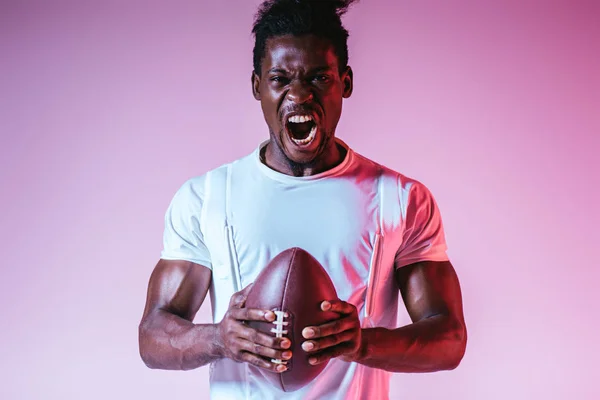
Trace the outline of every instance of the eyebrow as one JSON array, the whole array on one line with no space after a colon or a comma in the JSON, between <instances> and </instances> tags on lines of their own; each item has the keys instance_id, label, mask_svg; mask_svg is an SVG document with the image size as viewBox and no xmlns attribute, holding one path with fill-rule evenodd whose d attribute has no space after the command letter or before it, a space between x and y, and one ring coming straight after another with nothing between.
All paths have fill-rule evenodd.
<instances>
[{"instance_id":1,"label":"eyebrow","mask_svg":"<svg viewBox=\"0 0 600 400\"><path fill-rule=\"evenodd\" d=\"M314 68L309 71L308 72L309 75L321 72L326 72L334 70L330 67L328 66L324 66L320 67ZM275 67L268 70L268 73L276 73L285 74L289 73L285 70L280 68Z\"/></svg>"},{"instance_id":2,"label":"eyebrow","mask_svg":"<svg viewBox=\"0 0 600 400\"><path fill-rule=\"evenodd\" d=\"M327 66L322 66L324 67L318 67L309 71L311 73L326 72L334 70L331 67Z\"/></svg>"},{"instance_id":3,"label":"eyebrow","mask_svg":"<svg viewBox=\"0 0 600 400\"><path fill-rule=\"evenodd\" d=\"M288 72L284 70L279 68L272 68L268 70L268 73L278 73L285 74Z\"/></svg>"}]
</instances>

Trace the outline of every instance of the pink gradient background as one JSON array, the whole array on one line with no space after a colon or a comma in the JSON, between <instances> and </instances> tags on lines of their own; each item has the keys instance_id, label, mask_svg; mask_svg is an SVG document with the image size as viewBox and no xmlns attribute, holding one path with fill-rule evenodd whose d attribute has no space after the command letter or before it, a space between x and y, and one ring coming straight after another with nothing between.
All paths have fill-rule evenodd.
<instances>
[{"instance_id":1,"label":"pink gradient background","mask_svg":"<svg viewBox=\"0 0 600 400\"><path fill-rule=\"evenodd\" d=\"M250 95L251 23L258 0L162 2L134 1L2 1L0 5L0 182L2 275L0 282L0 399L143 399L207 398L208 368L185 372L147 370L137 352L137 325L143 309L148 277L160 254L164 212L175 190L188 178L251 152L267 135L259 105ZM600 399L598 259L600 187L600 1L404 1L362 0L344 20L351 33L350 61L355 73L355 92L346 104L337 134L362 154L424 182L434 193L444 217L451 258L461 279L470 338L465 359L457 370L432 374L396 374L392 379L391 399ZM210 321L208 299L196 321Z\"/></svg>"}]
</instances>

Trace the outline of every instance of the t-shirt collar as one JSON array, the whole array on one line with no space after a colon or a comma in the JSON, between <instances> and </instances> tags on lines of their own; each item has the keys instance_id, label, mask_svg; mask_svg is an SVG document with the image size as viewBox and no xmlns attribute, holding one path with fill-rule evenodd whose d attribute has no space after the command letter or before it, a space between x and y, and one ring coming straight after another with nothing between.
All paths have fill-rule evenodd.
<instances>
[{"instance_id":1,"label":"t-shirt collar","mask_svg":"<svg viewBox=\"0 0 600 400\"><path fill-rule=\"evenodd\" d=\"M264 174L270 178L284 182L309 182L338 175L344 172L351 163L354 158L354 154L348 145L339 138L335 138L336 143L340 145L346 149L346 155L343 161L335 167L315 175L298 177L281 173L272 169L263 163L261 159L261 150L270 142L267 140L263 141L257 148L254 153L254 158L259 170Z\"/></svg>"}]
</instances>

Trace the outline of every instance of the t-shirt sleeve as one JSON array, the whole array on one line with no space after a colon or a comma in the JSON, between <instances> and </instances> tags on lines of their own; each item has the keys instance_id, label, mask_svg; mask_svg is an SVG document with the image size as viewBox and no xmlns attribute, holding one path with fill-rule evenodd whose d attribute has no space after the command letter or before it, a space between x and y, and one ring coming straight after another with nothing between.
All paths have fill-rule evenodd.
<instances>
[{"instance_id":1,"label":"t-shirt sleeve","mask_svg":"<svg viewBox=\"0 0 600 400\"><path fill-rule=\"evenodd\" d=\"M403 209L404 225L402 243L396 254L395 263L396 268L423 261L448 261L447 248L441 215L436 202L428 188L419 182L414 181L401 188L401 196Z\"/></svg>"},{"instance_id":2,"label":"t-shirt sleeve","mask_svg":"<svg viewBox=\"0 0 600 400\"><path fill-rule=\"evenodd\" d=\"M165 224L163 236L163 249L161 253L161 258L168 260L184 260L202 265L208 268L212 268L210 256L208 249L204 242L204 238L200 226L200 221L203 203L203 182L201 178L192 178L183 184L175 194L171 201L165 214Z\"/></svg>"}]
</instances>

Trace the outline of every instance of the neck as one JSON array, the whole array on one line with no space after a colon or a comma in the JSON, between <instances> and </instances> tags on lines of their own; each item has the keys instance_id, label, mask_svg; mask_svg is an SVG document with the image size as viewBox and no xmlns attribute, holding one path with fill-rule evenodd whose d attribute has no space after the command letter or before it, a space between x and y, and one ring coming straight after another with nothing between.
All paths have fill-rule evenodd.
<instances>
[{"instance_id":1,"label":"neck","mask_svg":"<svg viewBox=\"0 0 600 400\"><path fill-rule=\"evenodd\" d=\"M315 175L334 168L342 162L346 156L347 150L342 146L338 144L332 139L330 144L317 159L309 163L304 164L296 163L288 159L280 148L271 141L261 151L261 161L270 168L276 171L284 174L298 177Z\"/></svg>"}]
</instances>

